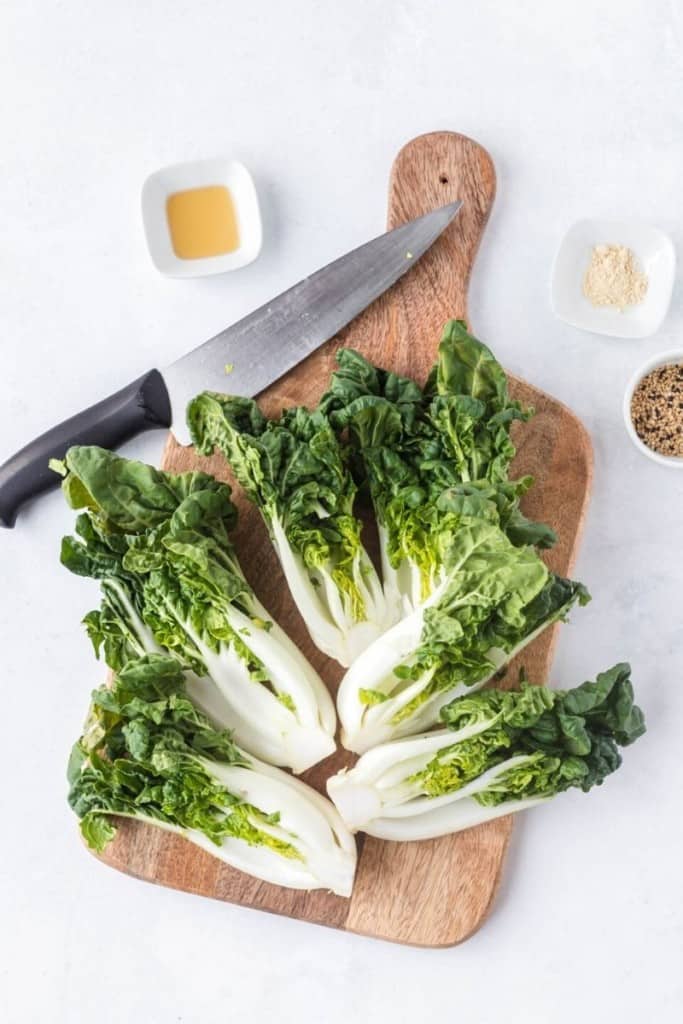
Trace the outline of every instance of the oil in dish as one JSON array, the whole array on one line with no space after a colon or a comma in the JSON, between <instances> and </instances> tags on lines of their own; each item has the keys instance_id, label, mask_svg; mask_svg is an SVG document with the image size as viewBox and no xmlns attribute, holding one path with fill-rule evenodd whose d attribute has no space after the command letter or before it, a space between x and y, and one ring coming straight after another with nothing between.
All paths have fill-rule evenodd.
<instances>
[{"instance_id":1,"label":"oil in dish","mask_svg":"<svg viewBox=\"0 0 683 1024\"><path fill-rule=\"evenodd\" d=\"M166 213L173 250L177 258L190 260L210 258L232 252L239 248L240 241L237 217L232 195L225 185L213 185L177 192L169 196L166 203Z\"/></svg>"}]
</instances>

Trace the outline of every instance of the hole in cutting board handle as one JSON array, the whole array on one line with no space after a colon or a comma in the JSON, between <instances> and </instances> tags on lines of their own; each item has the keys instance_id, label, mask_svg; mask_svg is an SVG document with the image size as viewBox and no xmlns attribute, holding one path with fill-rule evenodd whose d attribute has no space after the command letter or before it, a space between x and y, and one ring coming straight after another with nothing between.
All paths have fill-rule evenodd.
<instances>
[{"instance_id":1,"label":"hole in cutting board handle","mask_svg":"<svg viewBox=\"0 0 683 1024\"><path fill-rule=\"evenodd\" d=\"M447 175L443 173L439 176L439 180L441 184L447 184L449 180Z\"/></svg>"}]
</instances>

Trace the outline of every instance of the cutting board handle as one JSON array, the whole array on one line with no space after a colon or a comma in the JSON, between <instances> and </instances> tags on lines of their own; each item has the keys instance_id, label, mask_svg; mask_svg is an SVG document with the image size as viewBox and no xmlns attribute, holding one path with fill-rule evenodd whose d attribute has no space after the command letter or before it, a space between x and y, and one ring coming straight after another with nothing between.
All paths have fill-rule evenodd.
<instances>
[{"instance_id":1,"label":"cutting board handle","mask_svg":"<svg viewBox=\"0 0 683 1024\"><path fill-rule=\"evenodd\" d=\"M436 207L460 199L464 204L458 216L411 273L399 284L406 317L416 320L409 325L420 332L418 336L432 343L418 346L430 359L446 315L467 320L467 296L469 280L481 239L489 217L496 190L496 177L492 158L481 145L464 135L452 132L434 132L419 136L405 145L395 159L390 176L387 227L393 228ZM425 308L434 310L434 317L424 321ZM433 301L425 302L424 289L433 293ZM412 295L421 299L412 310L410 300ZM416 370L413 354L411 371ZM427 364L420 369L426 372Z\"/></svg>"}]
</instances>

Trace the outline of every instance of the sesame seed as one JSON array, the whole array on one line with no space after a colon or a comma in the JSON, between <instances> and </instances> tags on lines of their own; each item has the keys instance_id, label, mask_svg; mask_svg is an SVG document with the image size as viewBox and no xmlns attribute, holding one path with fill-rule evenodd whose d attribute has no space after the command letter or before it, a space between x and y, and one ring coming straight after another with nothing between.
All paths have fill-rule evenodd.
<instances>
[{"instance_id":1,"label":"sesame seed","mask_svg":"<svg viewBox=\"0 0 683 1024\"><path fill-rule=\"evenodd\" d=\"M637 386L631 402L631 418L638 436L649 448L663 455L683 457L683 400L683 364L669 364L658 367L646 375Z\"/></svg>"}]
</instances>

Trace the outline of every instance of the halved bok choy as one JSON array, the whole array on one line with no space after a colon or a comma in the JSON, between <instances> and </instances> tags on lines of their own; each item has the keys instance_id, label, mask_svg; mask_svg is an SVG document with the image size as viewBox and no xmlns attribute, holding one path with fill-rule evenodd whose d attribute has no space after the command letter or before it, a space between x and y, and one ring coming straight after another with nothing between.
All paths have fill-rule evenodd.
<instances>
[{"instance_id":1,"label":"halved bok choy","mask_svg":"<svg viewBox=\"0 0 683 1024\"><path fill-rule=\"evenodd\" d=\"M436 362L423 389L414 381L376 367L354 350L342 349L337 353L338 367L319 406L340 434L347 430L356 476L368 486L378 526L384 590L389 605L406 613L426 600L445 579L447 553L461 516L477 516L499 524L514 545L547 548L555 542L555 534L548 526L528 520L520 510L520 501L534 481L529 476L510 481L507 476L516 450L509 433L514 422L528 420L532 413L509 395L506 373L488 347L468 333L462 321L450 320L444 328Z\"/></svg>"},{"instance_id":2,"label":"halved bok choy","mask_svg":"<svg viewBox=\"0 0 683 1024\"><path fill-rule=\"evenodd\" d=\"M551 574L533 549L514 546L500 527L483 519L462 517L449 545L444 580L428 599L375 641L353 664L342 679L337 698L344 747L360 754L381 743L426 730L438 721L441 708L460 694L479 688L492 679L508 662L548 626L566 616L572 605L589 600L584 586Z\"/></svg>"},{"instance_id":3,"label":"halved bok choy","mask_svg":"<svg viewBox=\"0 0 683 1024\"><path fill-rule=\"evenodd\" d=\"M199 453L210 454L217 448L226 458L250 500L259 508L267 527L293 599L317 648L346 667L396 619L385 599L382 585L361 539L361 523L354 511L356 487L346 464L344 452L327 418L321 412L299 407L285 410L278 420L267 421L253 400L204 392L190 402L187 416L193 442Z\"/></svg>"},{"instance_id":4,"label":"halved bok choy","mask_svg":"<svg viewBox=\"0 0 683 1024\"><path fill-rule=\"evenodd\" d=\"M271 883L297 889L327 889L347 898L351 894L356 862L355 842L332 804L313 789L284 772L262 763L236 745L228 731L215 729L187 697L182 670L175 659L160 655L149 655L127 664L114 679L111 688L103 687L95 691L83 735L73 749L68 772L70 805L80 819L81 833L90 847L100 853L115 836L118 817L132 818L176 833L233 867Z\"/></svg>"},{"instance_id":5,"label":"halved bok choy","mask_svg":"<svg viewBox=\"0 0 683 1024\"><path fill-rule=\"evenodd\" d=\"M63 487L72 507L85 509L76 522L76 536L63 538L61 560L72 572L101 580L103 597L100 608L86 616L85 624L97 651L102 649L109 666L118 670L130 656L163 651L171 654L192 674L191 689L215 720L234 731L237 743L269 763L302 771L334 752L335 712L330 695L317 673L261 605L244 576L228 534L237 519L228 486L202 473L168 474L95 447L71 448L60 468L64 476Z\"/></svg>"},{"instance_id":6,"label":"halved bok choy","mask_svg":"<svg viewBox=\"0 0 683 1024\"><path fill-rule=\"evenodd\" d=\"M340 772L328 780L328 793L349 827L389 841L424 840L448 834L545 802L573 786L587 792L622 764L618 748L630 744L646 730L642 711L634 704L628 664L620 664L568 692L522 683L520 691L485 690L454 700L440 712L445 728L381 745L365 753L351 770Z\"/></svg>"}]
</instances>

